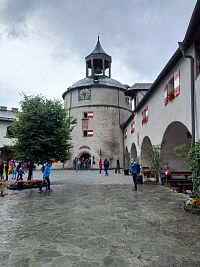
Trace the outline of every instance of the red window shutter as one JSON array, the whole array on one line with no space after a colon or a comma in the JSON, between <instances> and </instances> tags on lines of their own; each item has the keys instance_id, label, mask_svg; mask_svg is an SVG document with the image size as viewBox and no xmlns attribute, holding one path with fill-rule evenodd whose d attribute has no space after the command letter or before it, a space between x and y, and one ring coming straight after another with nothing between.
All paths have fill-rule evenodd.
<instances>
[{"instance_id":1,"label":"red window shutter","mask_svg":"<svg viewBox=\"0 0 200 267\"><path fill-rule=\"evenodd\" d=\"M165 107L168 103L168 84L166 83L164 87L164 101Z\"/></svg>"},{"instance_id":2,"label":"red window shutter","mask_svg":"<svg viewBox=\"0 0 200 267\"><path fill-rule=\"evenodd\" d=\"M93 137L93 130L87 130L87 137Z\"/></svg>"},{"instance_id":3,"label":"red window shutter","mask_svg":"<svg viewBox=\"0 0 200 267\"><path fill-rule=\"evenodd\" d=\"M87 111L87 117L89 118L93 118L93 111L89 111L88 113Z\"/></svg>"},{"instance_id":4,"label":"red window shutter","mask_svg":"<svg viewBox=\"0 0 200 267\"><path fill-rule=\"evenodd\" d=\"M174 96L178 96L180 93L180 71L177 71L174 75Z\"/></svg>"},{"instance_id":5,"label":"red window shutter","mask_svg":"<svg viewBox=\"0 0 200 267\"><path fill-rule=\"evenodd\" d=\"M149 119L149 116L148 107L146 107L145 117L146 119L146 123Z\"/></svg>"},{"instance_id":6,"label":"red window shutter","mask_svg":"<svg viewBox=\"0 0 200 267\"><path fill-rule=\"evenodd\" d=\"M133 121L131 125L131 133L132 135L135 131L135 121Z\"/></svg>"},{"instance_id":7,"label":"red window shutter","mask_svg":"<svg viewBox=\"0 0 200 267\"><path fill-rule=\"evenodd\" d=\"M124 133L124 137L126 140L127 136L127 129L125 129Z\"/></svg>"}]
</instances>

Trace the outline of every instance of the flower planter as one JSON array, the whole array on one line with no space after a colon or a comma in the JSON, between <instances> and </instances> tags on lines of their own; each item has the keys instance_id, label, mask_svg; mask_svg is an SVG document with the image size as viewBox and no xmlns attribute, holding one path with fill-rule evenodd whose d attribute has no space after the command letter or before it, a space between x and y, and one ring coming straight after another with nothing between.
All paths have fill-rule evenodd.
<instances>
[{"instance_id":1,"label":"flower planter","mask_svg":"<svg viewBox=\"0 0 200 267\"><path fill-rule=\"evenodd\" d=\"M190 198L186 200L185 199L184 206L184 210L187 211L188 211L194 214L200 215L200 198Z\"/></svg>"},{"instance_id":2,"label":"flower planter","mask_svg":"<svg viewBox=\"0 0 200 267\"><path fill-rule=\"evenodd\" d=\"M200 198L193 198L193 200L195 203L196 208L200 208Z\"/></svg>"},{"instance_id":3,"label":"flower planter","mask_svg":"<svg viewBox=\"0 0 200 267\"><path fill-rule=\"evenodd\" d=\"M154 178L147 178L144 182L144 184L157 185L158 183L156 179Z\"/></svg>"},{"instance_id":4,"label":"flower planter","mask_svg":"<svg viewBox=\"0 0 200 267\"><path fill-rule=\"evenodd\" d=\"M144 181L144 184L157 185L159 183L156 182Z\"/></svg>"},{"instance_id":5,"label":"flower planter","mask_svg":"<svg viewBox=\"0 0 200 267\"><path fill-rule=\"evenodd\" d=\"M36 179L32 180L22 180L16 181L9 183L9 185L7 187L8 189L13 190L26 189L35 188L39 188L42 183L43 183L43 179Z\"/></svg>"}]
</instances>

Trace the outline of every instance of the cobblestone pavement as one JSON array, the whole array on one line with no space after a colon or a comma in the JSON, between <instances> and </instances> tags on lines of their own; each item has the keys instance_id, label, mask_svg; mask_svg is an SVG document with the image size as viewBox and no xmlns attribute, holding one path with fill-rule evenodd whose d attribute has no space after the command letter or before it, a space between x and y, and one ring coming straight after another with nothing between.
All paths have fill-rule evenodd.
<instances>
[{"instance_id":1,"label":"cobblestone pavement","mask_svg":"<svg viewBox=\"0 0 200 267\"><path fill-rule=\"evenodd\" d=\"M36 190L10 191L8 195L0 199L0 266L19 267L38 267L42 266L55 267L65 266L82 267L129 267L195 267L200 266L200 217L183 211L183 201L185 197L181 194L175 193L164 187L157 185L139 185L139 191L135 192L131 190L132 181L131 177L120 174L114 174L112 170L109 176L101 175L96 171L82 171L78 173L74 171L53 171L51 176L53 193L40 193ZM36 172L34 177L41 177L41 173Z\"/></svg>"}]
</instances>

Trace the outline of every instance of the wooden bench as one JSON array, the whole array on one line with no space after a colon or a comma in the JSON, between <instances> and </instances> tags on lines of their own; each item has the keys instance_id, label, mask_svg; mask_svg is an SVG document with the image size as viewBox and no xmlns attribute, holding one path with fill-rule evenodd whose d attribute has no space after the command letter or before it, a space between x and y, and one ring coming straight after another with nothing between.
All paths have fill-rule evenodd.
<instances>
[{"instance_id":1,"label":"wooden bench","mask_svg":"<svg viewBox=\"0 0 200 267\"><path fill-rule=\"evenodd\" d=\"M151 177L151 169L150 171L149 167L142 167L141 169L141 173L143 173L144 177L148 178Z\"/></svg>"},{"instance_id":2,"label":"wooden bench","mask_svg":"<svg viewBox=\"0 0 200 267\"><path fill-rule=\"evenodd\" d=\"M172 171L170 175L166 175L166 185L170 187L171 188L175 188L178 192L183 193L185 193L186 190L192 190L193 185L192 182L192 178L188 178L192 176L192 174L191 172L181 171Z\"/></svg>"}]
</instances>

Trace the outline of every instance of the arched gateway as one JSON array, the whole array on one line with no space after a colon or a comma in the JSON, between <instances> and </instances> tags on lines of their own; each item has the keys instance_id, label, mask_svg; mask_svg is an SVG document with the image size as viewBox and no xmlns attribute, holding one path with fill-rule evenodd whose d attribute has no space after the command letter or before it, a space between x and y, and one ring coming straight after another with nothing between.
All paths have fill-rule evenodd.
<instances>
[{"instance_id":1,"label":"arched gateway","mask_svg":"<svg viewBox=\"0 0 200 267\"><path fill-rule=\"evenodd\" d=\"M163 165L168 164L171 170L176 171L189 171L189 167L185 159L176 156L174 150L176 146L184 144L189 148L191 145L191 134L185 125L178 121L175 121L170 124L166 129L163 137L161 149L161 164Z\"/></svg>"}]
</instances>

